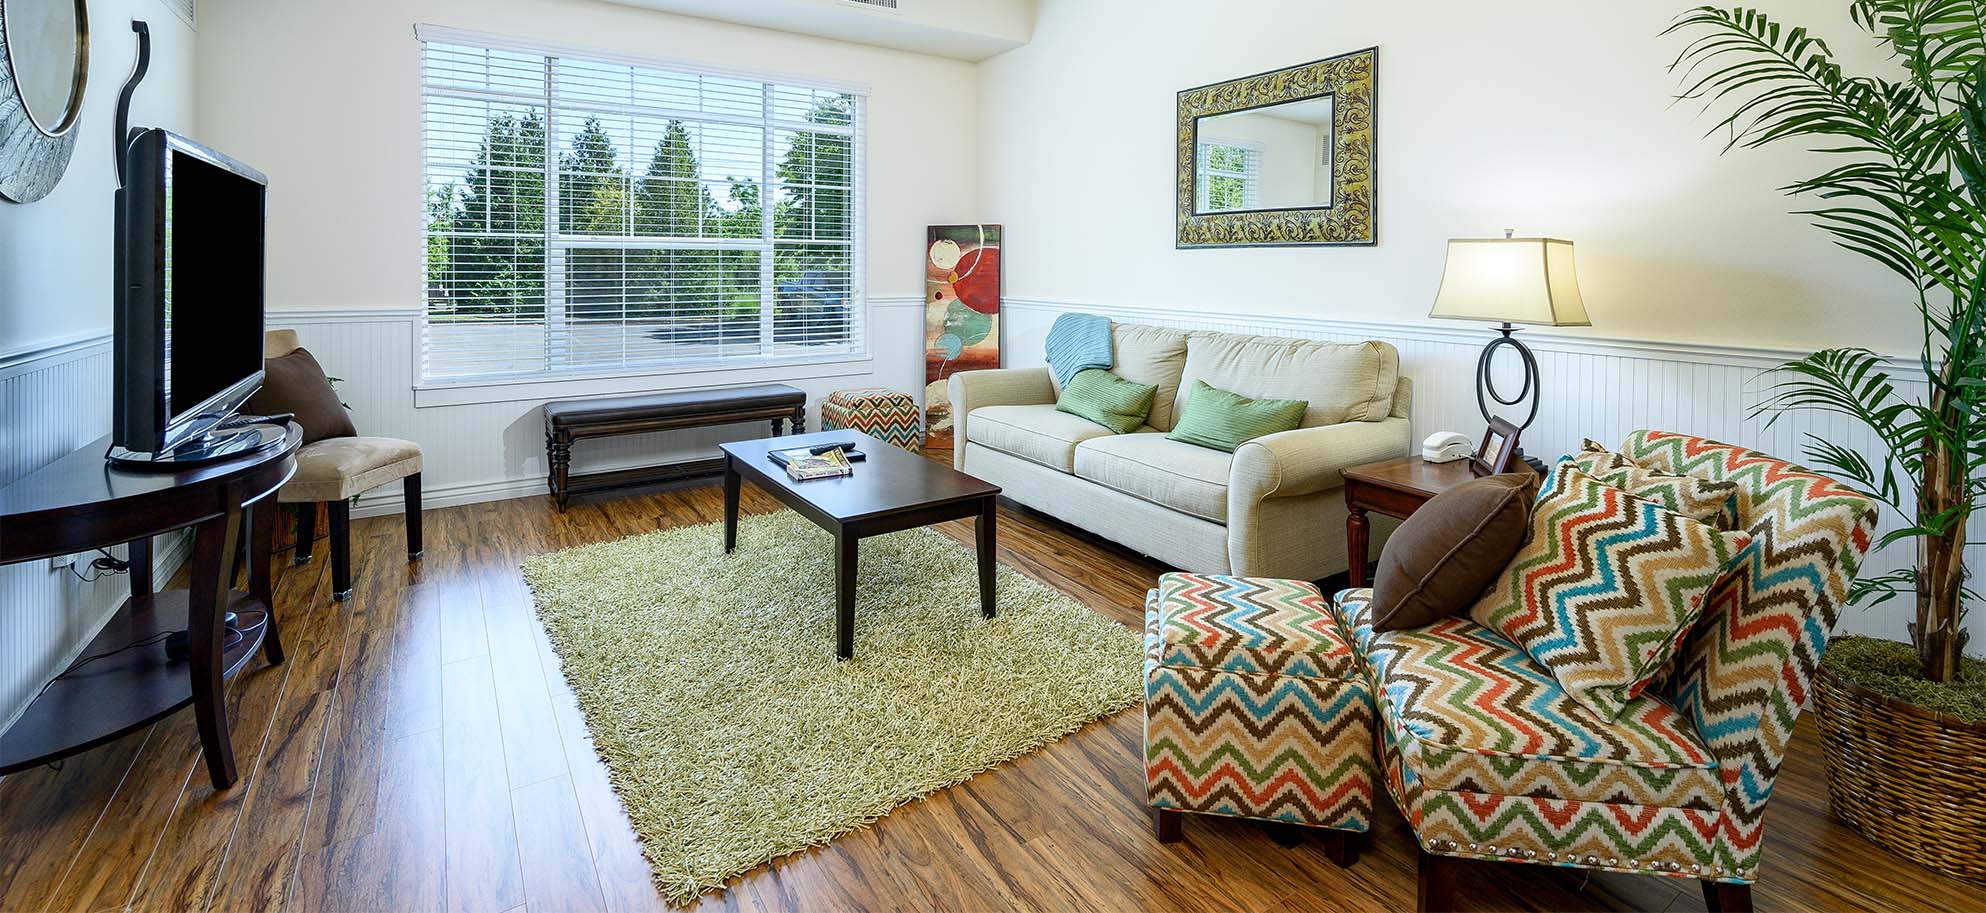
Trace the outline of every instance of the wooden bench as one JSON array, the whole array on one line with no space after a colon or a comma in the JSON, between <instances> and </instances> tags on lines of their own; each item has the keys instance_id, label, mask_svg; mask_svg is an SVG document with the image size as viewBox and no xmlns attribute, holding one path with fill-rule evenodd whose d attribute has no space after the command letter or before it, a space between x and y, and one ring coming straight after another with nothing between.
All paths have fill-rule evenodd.
<instances>
[{"instance_id":1,"label":"wooden bench","mask_svg":"<svg viewBox=\"0 0 1986 913\"><path fill-rule=\"evenodd\" d=\"M572 444L575 440L769 419L774 437L782 434L782 423L790 421L793 434L806 431L805 393L797 388L779 383L737 388L646 394L576 401L550 402L544 406L548 460L548 486L561 512L572 494L722 473L722 457L571 476L569 470Z\"/></svg>"}]
</instances>

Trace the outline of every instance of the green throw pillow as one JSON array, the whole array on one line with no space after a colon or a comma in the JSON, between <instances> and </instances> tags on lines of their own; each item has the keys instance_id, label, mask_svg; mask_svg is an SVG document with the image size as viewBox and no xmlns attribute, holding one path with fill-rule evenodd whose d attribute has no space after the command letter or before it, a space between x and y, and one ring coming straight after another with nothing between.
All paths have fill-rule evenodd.
<instances>
[{"instance_id":1,"label":"green throw pillow","mask_svg":"<svg viewBox=\"0 0 1986 913\"><path fill-rule=\"evenodd\" d=\"M1191 388L1183 416L1167 437L1171 439L1230 452L1252 438L1298 428L1307 410L1307 402L1299 400L1252 400L1234 393L1214 388L1197 379Z\"/></svg>"},{"instance_id":2,"label":"green throw pillow","mask_svg":"<svg viewBox=\"0 0 1986 913\"><path fill-rule=\"evenodd\" d=\"M1157 386L1136 384L1101 368L1090 368L1079 372L1064 386L1056 405L1057 410L1082 417L1120 434L1132 432L1145 423L1154 401Z\"/></svg>"}]
</instances>

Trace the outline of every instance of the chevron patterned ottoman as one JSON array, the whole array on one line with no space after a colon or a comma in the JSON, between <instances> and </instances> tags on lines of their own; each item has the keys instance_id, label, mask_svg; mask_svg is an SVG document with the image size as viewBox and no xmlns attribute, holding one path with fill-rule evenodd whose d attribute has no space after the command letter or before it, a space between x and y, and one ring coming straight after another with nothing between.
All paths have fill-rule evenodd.
<instances>
[{"instance_id":1,"label":"chevron patterned ottoman","mask_svg":"<svg viewBox=\"0 0 1986 913\"><path fill-rule=\"evenodd\" d=\"M833 392L824 402L821 409L823 430L851 429L867 433L913 453L922 452L922 412L911 396L885 388L867 388Z\"/></svg>"},{"instance_id":2,"label":"chevron patterned ottoman","mask_svg":"<svg viewBox=\"0 0 1986 913\"><path fill-rule=\"evenodd\" d=\"M1179 840L1181 812L1249 818L1330 829L1325 848L1336 863L1349 866L1356 856L1356 836L1369 829L1377 780L1373 749L1374 703L1350 641L1320 590L1302 581L1168 572L1148 595L1146 615L1145 759L1149 799L1161 842Z\"/></svg>"}]
</instances>

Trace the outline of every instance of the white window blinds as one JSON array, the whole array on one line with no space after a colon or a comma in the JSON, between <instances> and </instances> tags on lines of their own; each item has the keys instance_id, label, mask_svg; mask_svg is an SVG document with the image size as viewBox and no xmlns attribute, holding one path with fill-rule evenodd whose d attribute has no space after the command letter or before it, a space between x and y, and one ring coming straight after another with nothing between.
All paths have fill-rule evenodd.
<instances>
[{"instance_id":1,"label":"white window blinds","mask_svg":"<svg viewBox=\"0 0 1986 913\"><path fill-rule=\"evenodd\" d=\"M421 346L422 376L429 381L661 370L720 362L801 360L863 353L863 95L849 91L443 41L424 31L425 316Z\"/></svg>"}]
</instances>

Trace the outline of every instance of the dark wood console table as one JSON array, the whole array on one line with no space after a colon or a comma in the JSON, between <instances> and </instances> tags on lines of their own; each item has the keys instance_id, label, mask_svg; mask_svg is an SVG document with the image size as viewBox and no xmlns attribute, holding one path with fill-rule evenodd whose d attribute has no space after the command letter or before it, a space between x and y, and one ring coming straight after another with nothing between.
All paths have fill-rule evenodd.
<instances>
[{"instance_id":1,"label":"dark wood console table","mask_svg":"<svg viewBox=\"0 0 1986 913\"><path fill-rule=\"evenodd\" d=\"M276 511L273 494L295 474L302 429L293 423L279 447L177 472L132 472L110 467L104 460L107 436L0 489L0 564L85 552L119 543L129 543L131 595L81 656L108 654L55 679L0 738L0 775L32 767L104 744L192 705L209 773L215 788L229 788L237 779L222 687L260 647L271 665L283 662L283 652L273 611L269 563ZM189 590L152 591L150 537L188 527L195 529ZM120 649L178 629L190 631L190 659L168 660L163 644ZM249 538L248 591L233 590L231 563L245 524ZM226 612L235 611L240 639L229 645Z\"/></svg>"}]
</instances>

